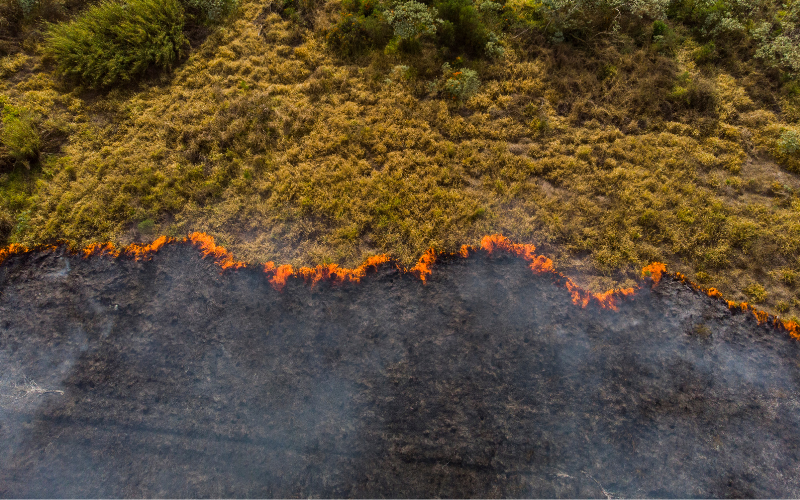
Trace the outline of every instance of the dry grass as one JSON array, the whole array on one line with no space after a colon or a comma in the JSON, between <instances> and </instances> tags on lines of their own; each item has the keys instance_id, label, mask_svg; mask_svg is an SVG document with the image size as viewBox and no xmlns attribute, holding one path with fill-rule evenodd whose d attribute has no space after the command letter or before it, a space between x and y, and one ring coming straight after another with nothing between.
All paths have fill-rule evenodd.
<instances>
[{"instance_id":1,"label":"dry grass","mask_svg":"<svg viewBox=\"0 0 800 500\"><path fill-rule=\"evenodd\" d=\"M176 72L139 86L98 95L60 86L34 54L0 63L9 75L1 91L15 104L36 114L42 135L62 139L46 149L40 169L30 175L7 166L0 180L0 237L28 244L63 238L82 244L105 239L123 244L159 233L182 235L194 230L210 232L241 259L302 264L330 262L353 265L376 253L388 253L409 264L430 247L449 251L495 231L521 242L533 242L556 261L556 267L596 290L629 283L641 266L657 259L736 300L749 300L757 291L763 307L787 316L800 315L796 273L800 273L800 188L794 157L781 157L776 148L781 134L796 127L798 101L769 78L743 62L721 67L697 67L689 55L697 48L687 43L674 58L624 44L599 48L589 56L565 45L542 49L535 38L508 49L506 59L476 65L484 83L479 93L462 106L425 96L423 77L390 81L395 64L424 67L425 53L403 59L374 53L354 62L341 61L325 49L321 35L301 30L256 1L243 1L235 19L211 35ZM337 10L331 1L319 14L323 26Z\"/></svg>"}]
</instances>

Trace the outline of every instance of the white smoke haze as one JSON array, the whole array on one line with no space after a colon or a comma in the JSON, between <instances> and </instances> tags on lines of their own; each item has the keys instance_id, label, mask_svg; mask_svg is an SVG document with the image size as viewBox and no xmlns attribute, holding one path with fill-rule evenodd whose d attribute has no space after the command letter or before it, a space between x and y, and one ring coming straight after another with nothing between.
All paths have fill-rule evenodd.
<instances>
[{"instance_id":1,"label":"white smoke haze","mask_svg":"<svg viewBox=\"0 0 800 500\"><path fill-rule=\"evenodd\" d=\"M488 259L482 254L441 264L426 284L389 266L357 283L340 285L322 282L313 287L292 279L281 293L274 290L259 269L224 272L187 246L165 247L151 262L68 256L64 252L15 258L0 269L0 496L430 497L797 496L800 491L798 440L800 435L798 342L755 322L751 314L731 314L725 305L669 279L622 302L618 313L591 305L581 310L551 275L533 275L524 261L508 257Z\"/></svg>"}]
</instances>

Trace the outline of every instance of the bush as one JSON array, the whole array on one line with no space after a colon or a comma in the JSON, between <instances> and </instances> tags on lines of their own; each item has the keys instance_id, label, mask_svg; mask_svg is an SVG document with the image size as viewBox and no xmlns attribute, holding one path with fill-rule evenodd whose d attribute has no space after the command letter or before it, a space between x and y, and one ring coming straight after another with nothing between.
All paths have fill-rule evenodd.
<instances>
[{"instance_id":1,"label":"bush","mask_svg":"<svg viewBox=\"0 0 800 500\"><path fill-rule=\"evenodd\" d=\"M785 129L776 142L772 152L777 162L789 170L796 173L800 173L800 133L795 129Z\"/></svg>"},{"instance_id":2,"label":"bush","mask_svg":"<svg viewBox=\"0 0 800 500\"><path fill-rule=\"evenodd\" d=\"M686 108L695 110L702 113L708 113L712 112L716 109L717 99L715 89L712 83L699 75L692 75L688 72L684 72L678 76L676 84L667 96L669 100Z\"/></svg>"},{"instance_id":3,"label":"bush","mask_svg":"<svg viewBox=\"0 0 800 500\"><path fill-rule=\"evenodd\" d=\"M488 58L493 59L502 57L505 53L505 48L500 44L500 40L498 36L493 32L489 32L489 40L485 46L485 53Z\"/></svg>"},{"instance_id":4,"label":"bush","mask_svg":"<svg viewBox=\"0 0 800 500\"><path fill-rule=\"evenodd\" d=\"M290 19L296 22L304 24L313 27L314 23L314 19L319 8L324 4L324 0L283 0L283 5L281 9L281 16L285 19ZM351 0L350 4L356 3L360 5L360 1Z\"/></svg>"},{"instance_id":5,"label":"bush","mask_svg":"<svg viewBox=\"0 0 800 500\"><path fill-rule=\"evenodd\" d=\"M8 149L11 156L16 160L27 165L31 160L35 160L38 156L41 145L40 139L31 119L27 117L17 117L9 119L3 119L2 143Z\"/></svg>"},{"instance_id":6,"label":"bush","mask_svg":"<svg viewBox=\"0 0 800 500\"><path fill-rule=\"evenodd\" d=\"M466 68L456 71L447 63L442 66L443 76L439 83L442 91L452 100L465 101L478 92L480 82L476 71Z\"/></svg>"},{"instance_id":7,"label":"bush","mask_svg":"<svg viewBox=\"0 0 800 500\"><path fill-rule=\"evenodd\" d=\"M479 12L472 4L471 0L438 0L433 3L443 21L438 40L439 44L456 51L462 51L477 56L484 56L488 42L493 41L490 37L490 33ZM493 10L487 9L488 14L493 14Z\"/></svg>"},{"instance_id":8,"label":"bush","mask_svg":"<svg viewBox=\"0 0 800 500\"><path fill-rule=\"evenodd\" d=\"M477 57L497 58L504 55L505 49L498 35L487 27L487 22L495 29L502 28L498 13L504 9L501 4L485 0L478 9L472 4L472 0L431 0L430 5L413 0L398 1L391 9L392 3L373 0L343 0L343 12L339 22L326 34L329 45L340 53L347 56L356 54L370 47L384 46L387 54L407 53L418 54L423 46L423 38L429 36L446 55L452 51ZM393 31L394 38L390 40Z\"/></svg>"},{"instance_id":9,"label":"bush","mask_svg":"<svg viewBox=\"0 0 800 500\"><path fill-rule=\"evenodd\" d=\"M782 156L788 156L795 155L800 149L800 134L793 130L787 130L782 133L777 144L779 154Z\"/></svg>"},{"instance_id":10,"label":"bush","mask_svg":"<svg viewBox=\"0 0 800 500\"><path fill-rule=\"evenodd\" d=\"M21 10L24 17L30 17L33 13L37 6L39 0L17 0Z\"/></svg>"},{"instance_id":11,"label":"bush","mask_svg":"<svg viewBox=\"0 0 800 500\"><path fill-rule=\"evenodd\" d=\"M93 0L0 0L0 34L8 36L18 36L23 25L30 24L40 19L51 21L62 19L83 8ZM0 55L2 55L2 47L0 47ZM4 37L0 35L0 42Z\"/></svg>"},{"instance_id":12,"label":"bush","mask_svg":"<svg viewBox=\"0 0 800 500\"><path fill-rule=\"evenodd\" d=\"M16 0L0 0L0 32L6 36L14 36L18 35L24 16L23 12L19 4ZM0 52L1 56L6 51ZM1 42L4 37L0 37Z\"/></svg>"},{"instance_id":13,"label":"bush","mask_svg":"<svg viewBox=\"0 0 800 500\"><path fill-rule=\"evenodd\" d=\"M1 102L2 130L0 134L0 142L6 150L8 154L18 162L27 166L38 157L41 146L41 140L29 112L19 109Z\"/></svg>"},{"instance_id":14,"label":"bush","mask_svg":"<svg viewBox=\"0 0 800 500\"><path fill-rule=\"evenodd\" d=\"M237 4L237 0L184 0L186 5L199 11L204 18L210 22L218 22L233 11Z\"/></svg>"},{"instance_id":15,"label":"bush","mask_svg":"<svg viewBox=\"0 0 800 500\"><path fill-rule=\"evenodd\" d=\"M357 54L369 47L372 43L369 31L367 30L364 16L355 16L351 14L346 14L341 19L332 29L327 32L326 39L328 45L342 55L347 56L352 56Z\"/></svg>"},{"instance_id":16,"label":"bush","mask_svg":"<svg viewBox=\"0 0 800 500\"><path fill-rule=\"evenodd\" d=\"M537 5L534 15L541 20L541 24L558 38L569 36L583 40L590 36L603 32L617 32L621 30L627 30L631 27L641 25L644 20L658 20L665 17L669 0L541 0Z\"/></svg>"},{"instance_id":17,"label":"bush","mask_svg":"<svg viewBox=\"0 0 800 500\"><path fill-rule=\"evenodd\" d=\"M409 40L416 39L423 35L434 35L436 32L436 25L444 22L440 19L437 19L437 10L414 0L409 0L399 4L385 15L386 20L391 24L394 29L394 33L402 40Z\"/></svg>"},{"instance_id":18,"label":"bush","mask_svg":"<svg viewBox=\"0 0 800 500\"><path fill-rule=\"evenodd\" d=\"M713 62L718 58L718 54L716 50L716 44L712 41L696 49L692 53L692 57L694 61L698 64L703 64Z\"/></svg>"},{"instance_id":19,"label":"bush","mask_svg":"<svg viewBox=\"0 0 800 500\"><path fill-rule=\"evenodd\" d=\"M763 4L770 3L764 0L672 0L667 11L669 17L680 21L694 30L695 34L704 39L708 40L731 35L744 35L747 21L756 17Z\"/></svg>"},{"instance_id":20,"label":"bush","mask_svg":"<svg viewBox=\"0 0 800 500\"><path fill-rule=\"evenodd\" d=\"M346 57L354 56L369 48L385 45L391 37L391 27L376 13L372 12L366 16L362 14L344 13L340 21L326 34L326 40L329 46L340 54Z\"/></svg>"},{"instance_id":21,"label":"bush","mask_svg":"<svg viewBox=\"0 0 800 500\"><path fill-rule=\"evenodd\" d=\"M788 71L796 76L800 73L800 22L800 5L794 3L789 10L779 13L774 20L760 22L751 34L758 44L755 56L765 61L768 66L775 67Z\"/></svg>"},{"instance_id":22,"label":"bush","mask_svg":"<svg viewBox=\"0 0 800 500\"><path fill-rule=\"evenodd\" d=\"M132 0L125 4L108 1L92 7L71 22L50 26L45 41L44 54L56 62L58 73L65 77L78 80L92 87L105 87L134 80L151 68L170 69L182 55L187 42L182 30L184 22L183 10L178 0Z\"/></svg>"},{"instance_id":23,"label":"bush","mask_svg":"<svg viewBox=\"0 0 800 500\"><path fill-rule=\"evenodd\" d=\"M742 290L754 303L760 303L764 302L767 298L768 294L764 287L757 283L752 283Z\"/></svg>"},{"instance_id":24,"label":"bush","mask_svg":"<svg viewBox=\"0 0 800 500\"><path fill-rule=\"evenodd\" d=\"M653 22L652 29L652 34L654 41L659 37L664 38L662 37L666 36L669 30L669 26L661 20L657 20Z\"/></svg>"},{"instance_id":25,"label":"bush","mask_svg":"<svg viewBox=\"0 0 800 500\"><path fill-rule=\"evenodd\" d=\"M155 222L151 219L146 219L138 223L137 228L140 233L147 234L153 234L155 227Z\"/></svg>"}]
</instances>

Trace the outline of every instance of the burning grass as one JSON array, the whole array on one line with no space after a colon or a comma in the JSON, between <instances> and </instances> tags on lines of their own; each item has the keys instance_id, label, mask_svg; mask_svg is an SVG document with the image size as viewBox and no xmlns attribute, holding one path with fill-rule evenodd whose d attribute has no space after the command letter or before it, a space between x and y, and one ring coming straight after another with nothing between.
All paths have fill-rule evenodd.
<instances>
[{"instance_id":1,"label":"burning grass","mask_svg":"<svg viewBox=\"0 0 800 500\"><path fill-rule=\"evenodd\" d=\"M424 92L427 50L415 55L372 53L353 61L342 60L325 47L323 36L280 17L268 3L248 0L226 26L207 38L174 73L100 95L62 86L31 49L24 64L2 64L10 76L0 83L0 91L15 108L29 110L42 137L41 162L30 171L7 164L0 172L0 240L32 246L66 238L81 246L103 239L123 246L161 232L173 237L196 231L212 233L244 260L286 262L274 272L286 278L306 263L333 276L377 254L386 254L427 278L436 252L456 252L465 241L479 247L484 234L502 233L517 241L535 241L580 289L629 289L644 266L656 260L736 300L745 300L752 284L764 290L761 307L790 316L800 314L800 290L783 276L800 272L800 184L779 144L797 125L797 97L751 61L732 59L727 67L697 63L693 57L698 48L688 41L671 55L626 42L582 49L524 37L510 44L503 59L474 62L483 83L478 93L463 104L428 97ZM322 29L336 17L338 2L328 2L318 10L317 26ZM421 68L417 75L393 72L398 65Z\"/></svg>"},{"instance_id":2,"label":"burning grass","mask_svg":"<svg viewBox=\"0 0 800 500\"><path fill-rule=\"evenodd\" d=\"M412 268L408 268L384 254L370 257L358 267L346 268L333 264L294 268L291 264L277 265L271 261L260 266L272 287L278 291L282 291L290 278L300 279L312 287L321 281L329 281L335 284L358 283L371 271L376 271L379 266L387 264L397 267L400 271L416 276L424 283L430 278L436 263L441 257L454 258L467 258L481 251L488 258L500 254L510 255L528 262L532 272L536 274L550 274L554 279L554 283L567 289L575 305L585 308L591 305L616 311L623 300L633 299L638 289L648 283L655 287L667 272L665 263L653 262L641 270L641 279L633 287L612 289L597 293L582 288L571 279L555 269L552 260L545 256L537 254L535 245L515 243L500 234L484 236L479 247L463 245L458 253L442 253L429 248ZM114 258L126 257L136 260L148 260L166 245L179 243L192 245L199 250L203 258L209 258L225 272L248 267L248 263L236 260L231 252L224 247L216 244L214 237L204 233L194 232L180 240L163 235L147 245L133 244L118 249L113 243L94 243L80 250L71 249L72 253L88 258L107 256ZM759 324L768 323L788 333L794 338L800 340L800 324L793 320L785 320L758 309L747 303L728 300L715 288L705 288L689 280L682 273L673 273L672 277L713 298L725 301L730 311L751 312ZM34 251L55 251L57 246L43 246L32 250L17 244L0 249L0 265L11 257Z\"/></svg>"}]
</instances>

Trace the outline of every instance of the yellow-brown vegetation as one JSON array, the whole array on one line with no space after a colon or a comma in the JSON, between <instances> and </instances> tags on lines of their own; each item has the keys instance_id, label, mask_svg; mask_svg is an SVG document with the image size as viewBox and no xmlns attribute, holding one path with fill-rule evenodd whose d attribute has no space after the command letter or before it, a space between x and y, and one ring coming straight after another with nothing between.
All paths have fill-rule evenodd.
<instances>
[{"instance_id":1,"label":"yellow-brown vegetation","mask_svg":"<svg viewBox=\"0 0 800 500\"><path fill-rule=\"evenodd\" d=\"M789 278L800 271L800 164L795 156L783 154L778 142L789 131L798 130L800 101L754 63L735 60L726 67L697 64L692 58L698 47L687 41L674 55L663 55L650 47L609 43L588 54L566 44L551 46L536 38L508 46L503 58L476 62L482 84L478 93L462 104L426 95L424 78L393 70L404 63L427 75L439 68L425 68L427 47L413 55L370 53L344 61L326 47L322 30L334 24L340 5L332 0L318 9L314 31L282 18L267 1L243 0L230 20L207 37L173 73L154 76L137 85L97 93L61 83L33 48L0 59L0 92L8 104L34 115L43 143L39 166L28 173L6 158L0 172L0 239L29 246L65 238L83 246L106 239L120 245L150 239L139 232L141 221L154 221L150 233L178 236L195 231L209 232L244 261L279 261L297 267L335 264L352 267L377 254L388 254L410 268L430 248L454 253L465 243L476 245L485 234L501 233L515 241L533 243L579 285L596 291L632 287L642 267L657 260L736 301L759 295L760 307L789 317L800 315L797 280Z\"/></svg>"}]
</instances>

